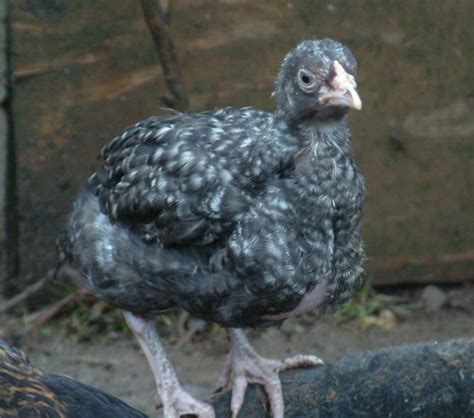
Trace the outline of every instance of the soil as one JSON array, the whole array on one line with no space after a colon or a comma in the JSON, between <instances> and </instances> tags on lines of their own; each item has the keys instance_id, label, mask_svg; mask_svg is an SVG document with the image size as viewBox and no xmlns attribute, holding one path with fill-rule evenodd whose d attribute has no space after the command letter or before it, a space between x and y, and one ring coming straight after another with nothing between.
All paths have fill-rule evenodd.
<instances>
[{"instance_id":1,"label":"soil","mask_svg":"<svg viewBox=\"0 0 474 418\"><path fill-rule=\"evenodd\" d=\"M397 319L386 327L382 326L363 327L364 321L354 320L341 322L341 317L331 316L315 322L310 316L286 321L282 327L246 331L259 354L279 358L299 353L313 353L328 361L364 350L434 340L444 340L474 336L474 324L472 312L445 308L434 312L429 312L418 309L403 320ZM77 338L67 337L59 325L52 323L42 334L30 349L24 347L34 364L49 373L65 374L115 395L136 408L152 416L157 416L153 405L154 385L151 372L141 351L131 335L112 332L94 338L89 342L78 342ZM221 329L213 328L202 334L196 334L192 340L184 344L177 344L178 339L172 335L163 339L167 352L181 379L196 396L204 398L210 393L223 365L227 349L226 333Z\"/></svg>"}]
</instances>

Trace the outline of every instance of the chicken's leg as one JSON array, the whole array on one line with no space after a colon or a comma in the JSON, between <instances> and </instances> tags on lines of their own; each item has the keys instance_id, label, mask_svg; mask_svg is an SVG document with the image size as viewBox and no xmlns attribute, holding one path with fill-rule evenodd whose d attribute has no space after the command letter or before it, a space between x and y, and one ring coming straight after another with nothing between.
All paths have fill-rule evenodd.
<instances>
[{"instance_id":1,"label":"chicken's leg","mask_svg":"<svg viewBox=\"0 0 474 418\"><path fill-rule=\"evenodd\" d=\"M265 358L258 355L249 342L242 330L238 329L227 329L231 346L224 368L223 372L217 383L216 389L220 390L224 388L232 382L233 388L231 404L232 416L236 418L243 403L246 389L249 383L258 383L263 385L269 399L270 406L273 418L283 418L284 412L282 389L278 373L291 368L309 366L317 366L323 364L322 360L315 356L311 355L298 355L282 360L274 360Z\"/></svg>"},{"instance_id":2,"label":"chicken's leg","mask_svg":"<svg viewBox=\"0 0 474 418\"><path fill-rule=\"evenodd\" d=\"M152 370L155 380L157 388L157 405L162 405L165 418L177 418L182 415L187 414L193 414L200 418L215 418L213 408L209 405L196 399L187 392L180 383L172 365L167 358L163 347L158 337L156 330L154 321L138 316L124 310L123 314L130 328L134 334L143 350Z\"/></svg>"}]
</instances>

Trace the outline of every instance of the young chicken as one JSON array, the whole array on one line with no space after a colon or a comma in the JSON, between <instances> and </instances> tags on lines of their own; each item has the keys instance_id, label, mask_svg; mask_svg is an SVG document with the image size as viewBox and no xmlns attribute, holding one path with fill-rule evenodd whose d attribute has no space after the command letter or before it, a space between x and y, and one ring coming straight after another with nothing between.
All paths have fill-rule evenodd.
<instances>
[{"instance_id":1,"label":"young chicken","mask_svg":"<svg viewBox=\"0 0 474 418\"><path fill-rule=\"evenodd\" d=\"M31 364L23 352L8 345L4 340L0 339L0 418L89 418L93 417L108 418L147 418L146 416L113 396L83 384L69 377L45 373Z\"/></svg>"},{"instance_id":2,"label":"young chicken","mask_svg":"<svg viewBox=\"0 0 474 418\"><path fill-rule=\"evenodd\" d=\"M348 300L360 284L364 254L360 231L364 193L364 181L353 160L346 116L350 108L361 109L361 101L356 89L356 61L349 48L331 39L303 41L285 57L276 80L275 95L278 104L273 114L253 108L226 108L194 114L175 114L149 118L125 130L102 150L100 167L89 179L76 201L73 212L58 242L62 263L69 262L81 272L83 284L98 297L123 310L127 322L137 338L150 364L157 386L157 403L162 405L167 418L189 413L205 418L215 417L212 408L192 396L183 388L165 354L154 327L153 316L172 308L183 308L194 316L218 323L227 328L232 347L217 387L233 384L231 408L235 417L241 407L248 382L262 383L267 393L273 417L283 417L284 409L278 372L292 367L320 365L322 361L318 357L300 355L281 361L262 358L254 351L240 328L270 325L311 310L321 314Z\"/></svg>"}]
</instances>

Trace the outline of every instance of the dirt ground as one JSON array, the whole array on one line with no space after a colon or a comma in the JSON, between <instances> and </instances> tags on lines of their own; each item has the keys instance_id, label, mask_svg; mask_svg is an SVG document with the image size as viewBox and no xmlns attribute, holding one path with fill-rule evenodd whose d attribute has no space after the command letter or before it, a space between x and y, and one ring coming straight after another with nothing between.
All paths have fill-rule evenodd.
<instances>
[{"instance_id":1,"label":"dirt ground","mask_svg":"<svg viewBox=\"0 0 474 418\"><path fill-rule=\"evenodd\" d=\"M444 308L435 312L418 309L412 312L407 318L394 320L386 327L377 326L363 327L360 320L341 321L340 317L330 316L317 321L307 317L286 321L282 327L246 331L259 354L279 358L299 353L314 353L328 361L350 354L369 349L434 340L442 340L474 336L474 323L472 311ZM142 353L131 335L112 332L93 338L89 343L78 342L77 338L65 336L60 327L54 323L46 329L47 336L43 335L29 348L23 347L35 365L50 373L65 374L115 395L136 408L152 416L156 416L153 405L154 385L151 372ZM183 382L198 396L204 398L210 393L223 365L227 349L226 335L222 329L194 336L191 342L177 346L178 337L169 336L163 340L169 356Z\"/></svg>"}]
</instances>

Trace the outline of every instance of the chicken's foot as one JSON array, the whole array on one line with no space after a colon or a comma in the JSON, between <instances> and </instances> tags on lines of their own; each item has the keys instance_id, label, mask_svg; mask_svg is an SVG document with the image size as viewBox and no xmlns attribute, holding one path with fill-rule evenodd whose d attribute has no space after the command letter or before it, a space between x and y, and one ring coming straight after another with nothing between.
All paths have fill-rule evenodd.
<instances>
[{"instance_id":1,"label":"chicken's foot","mask_svg":"<svg viewBox=\"0 0 474 418\"><path fill-rule=\"evenodd\" d=\"M318 356L310 355L298 355L282 360L276 360L264 358L257 354L241 329L227 329L231 346L223 371L217 383L216 388L217 392L232 383L233 388L231 404L231 409L233 418L237 416L243 404L246 389L249 383L258 383L263 385L268 397L273 418L283 418L284 414L284 409L282 389L278 373L285 370L298 367L313 366L318 366L324 363Z\"/></svg>"},{"instance_id":2,"label":"chicken's foot","mask_svg":"<svg viewBox=\"0 0 474 418\"><path fill-rule=\"evenodd\" d=\"M172 365L167 358L163 347L156 332L155 321L135 315L125 310L123 313L127 323L137 339L151 367L155 380L157 388L157 395L155 399L157 406L162 405L164 417L169 418L178 418L182 415L189 414L193 414L200 418L215 418L215 414L211 406L194 398L190 393L185 390L179 381Z\"/></svg>"}]
</instances>

